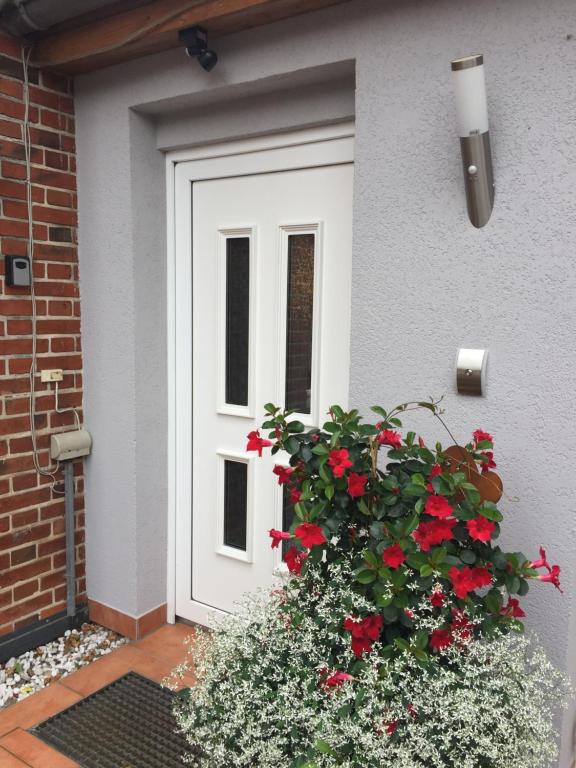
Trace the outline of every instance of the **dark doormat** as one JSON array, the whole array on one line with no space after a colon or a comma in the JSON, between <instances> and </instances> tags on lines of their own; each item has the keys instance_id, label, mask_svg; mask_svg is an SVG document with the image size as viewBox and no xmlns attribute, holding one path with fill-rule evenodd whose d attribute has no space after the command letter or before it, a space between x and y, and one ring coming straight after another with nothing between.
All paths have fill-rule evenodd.
<instances>
[{"instance_id":1,"label":"dark doormat","mask_svg":"<svg viewBox=\"0 0 576 768\"><path fill-rule=\"evenodd\" d=\"M175 731L176 725L172 710L175 694L156 683L135 673L131 672L35 727L30 732L43 741L75 761L83 768L183 768L182 757L189 749L184 737Z\"/></svg>"}]
</instances>

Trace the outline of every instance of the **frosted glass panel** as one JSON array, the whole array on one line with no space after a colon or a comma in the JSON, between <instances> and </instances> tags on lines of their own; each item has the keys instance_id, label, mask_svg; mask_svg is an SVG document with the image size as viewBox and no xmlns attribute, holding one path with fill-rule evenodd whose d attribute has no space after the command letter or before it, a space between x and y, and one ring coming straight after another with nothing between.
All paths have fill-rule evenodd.
<instances>
[{"instance_id":1,"label":"frosted glass panel","mask_svg":"<svg viewBox=\"0 0 576 768\"><path fill-rule=\"evenodd\" d=\"M225 460L224 483L224 545L246 551L247 519L247 463Z\"/></svg>"},{"instance_id":2,"label":"frosted glass panel","mask_svg":"<svg viewBox=\"0 0 576 768\"><path fill-rule=\"evenodd\" d=\"M285 399L286 407L305 414L310 414L311 391L314 276L315 234L295 234L288 237L288 280L287 305L286 366L286 383Z\"/></svg>"},{"instance_id":3,"label":"frosted glass panel","mask_svg":"<svg viewBox=\"0 0 576 768\"><path fill-rule=\"evenodd\" d=\"M249 321L250 291L250 239L246 237L233 237L226 240L226 338L225 395L226 403L236 405L248 405Z\"/></svg>"}]
</instances>

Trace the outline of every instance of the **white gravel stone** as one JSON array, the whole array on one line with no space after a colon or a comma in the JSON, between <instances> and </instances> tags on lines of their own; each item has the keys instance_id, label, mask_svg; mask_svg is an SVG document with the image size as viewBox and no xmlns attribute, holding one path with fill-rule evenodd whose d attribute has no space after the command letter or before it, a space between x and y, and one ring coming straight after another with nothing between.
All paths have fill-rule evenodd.
<instances>
[{"instance_id":1,"label":"white gravel stone","mask_svg":"<svg viewBox=\"0 0 576 768\"><path fill-rule=\"evenodd\" d=\"M17 658L12 658L4 664L0 664L0 708L23 699L53 682L85 666L124 644L129 643L128 639L98 625L86 623L78 630L67 630L62 637L23 654Z\"/></svg>"}]
</instances>

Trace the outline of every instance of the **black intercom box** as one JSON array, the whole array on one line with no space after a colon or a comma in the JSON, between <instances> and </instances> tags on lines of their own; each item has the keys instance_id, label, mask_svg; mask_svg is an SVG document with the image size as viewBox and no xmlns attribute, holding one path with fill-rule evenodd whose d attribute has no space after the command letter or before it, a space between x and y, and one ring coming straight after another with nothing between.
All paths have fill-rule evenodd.
<instances>
[{"instance_id":1,"label":"black intercom box","mask_svg":"<svg viewBox=\"0 0 576 768\"><path fill-rule=\"evenodd\" d=\"M5 258L5 271L6 285L12 287L29 287L31 284L31 267L28 257L7 255Z\"/></svg>"}]
</instances>

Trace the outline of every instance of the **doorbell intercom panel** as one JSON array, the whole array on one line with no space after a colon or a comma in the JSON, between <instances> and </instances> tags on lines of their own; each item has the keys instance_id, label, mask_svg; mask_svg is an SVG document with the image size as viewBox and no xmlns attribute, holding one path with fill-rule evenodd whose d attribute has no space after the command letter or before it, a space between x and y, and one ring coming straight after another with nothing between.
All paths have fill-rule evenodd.
<instances>
[{"instance_id":1,"label":"doorbell intercom panel","mask_svg":"<svg viewBox=\"0 0 576 768\"><path fill-rule=\"evenodd\" d=\"M31 283L31 269L28 257L16 256L12 256L6 255L5 260L6 285L12 287L30 287Z\"/></svg>"}]
</instances>

